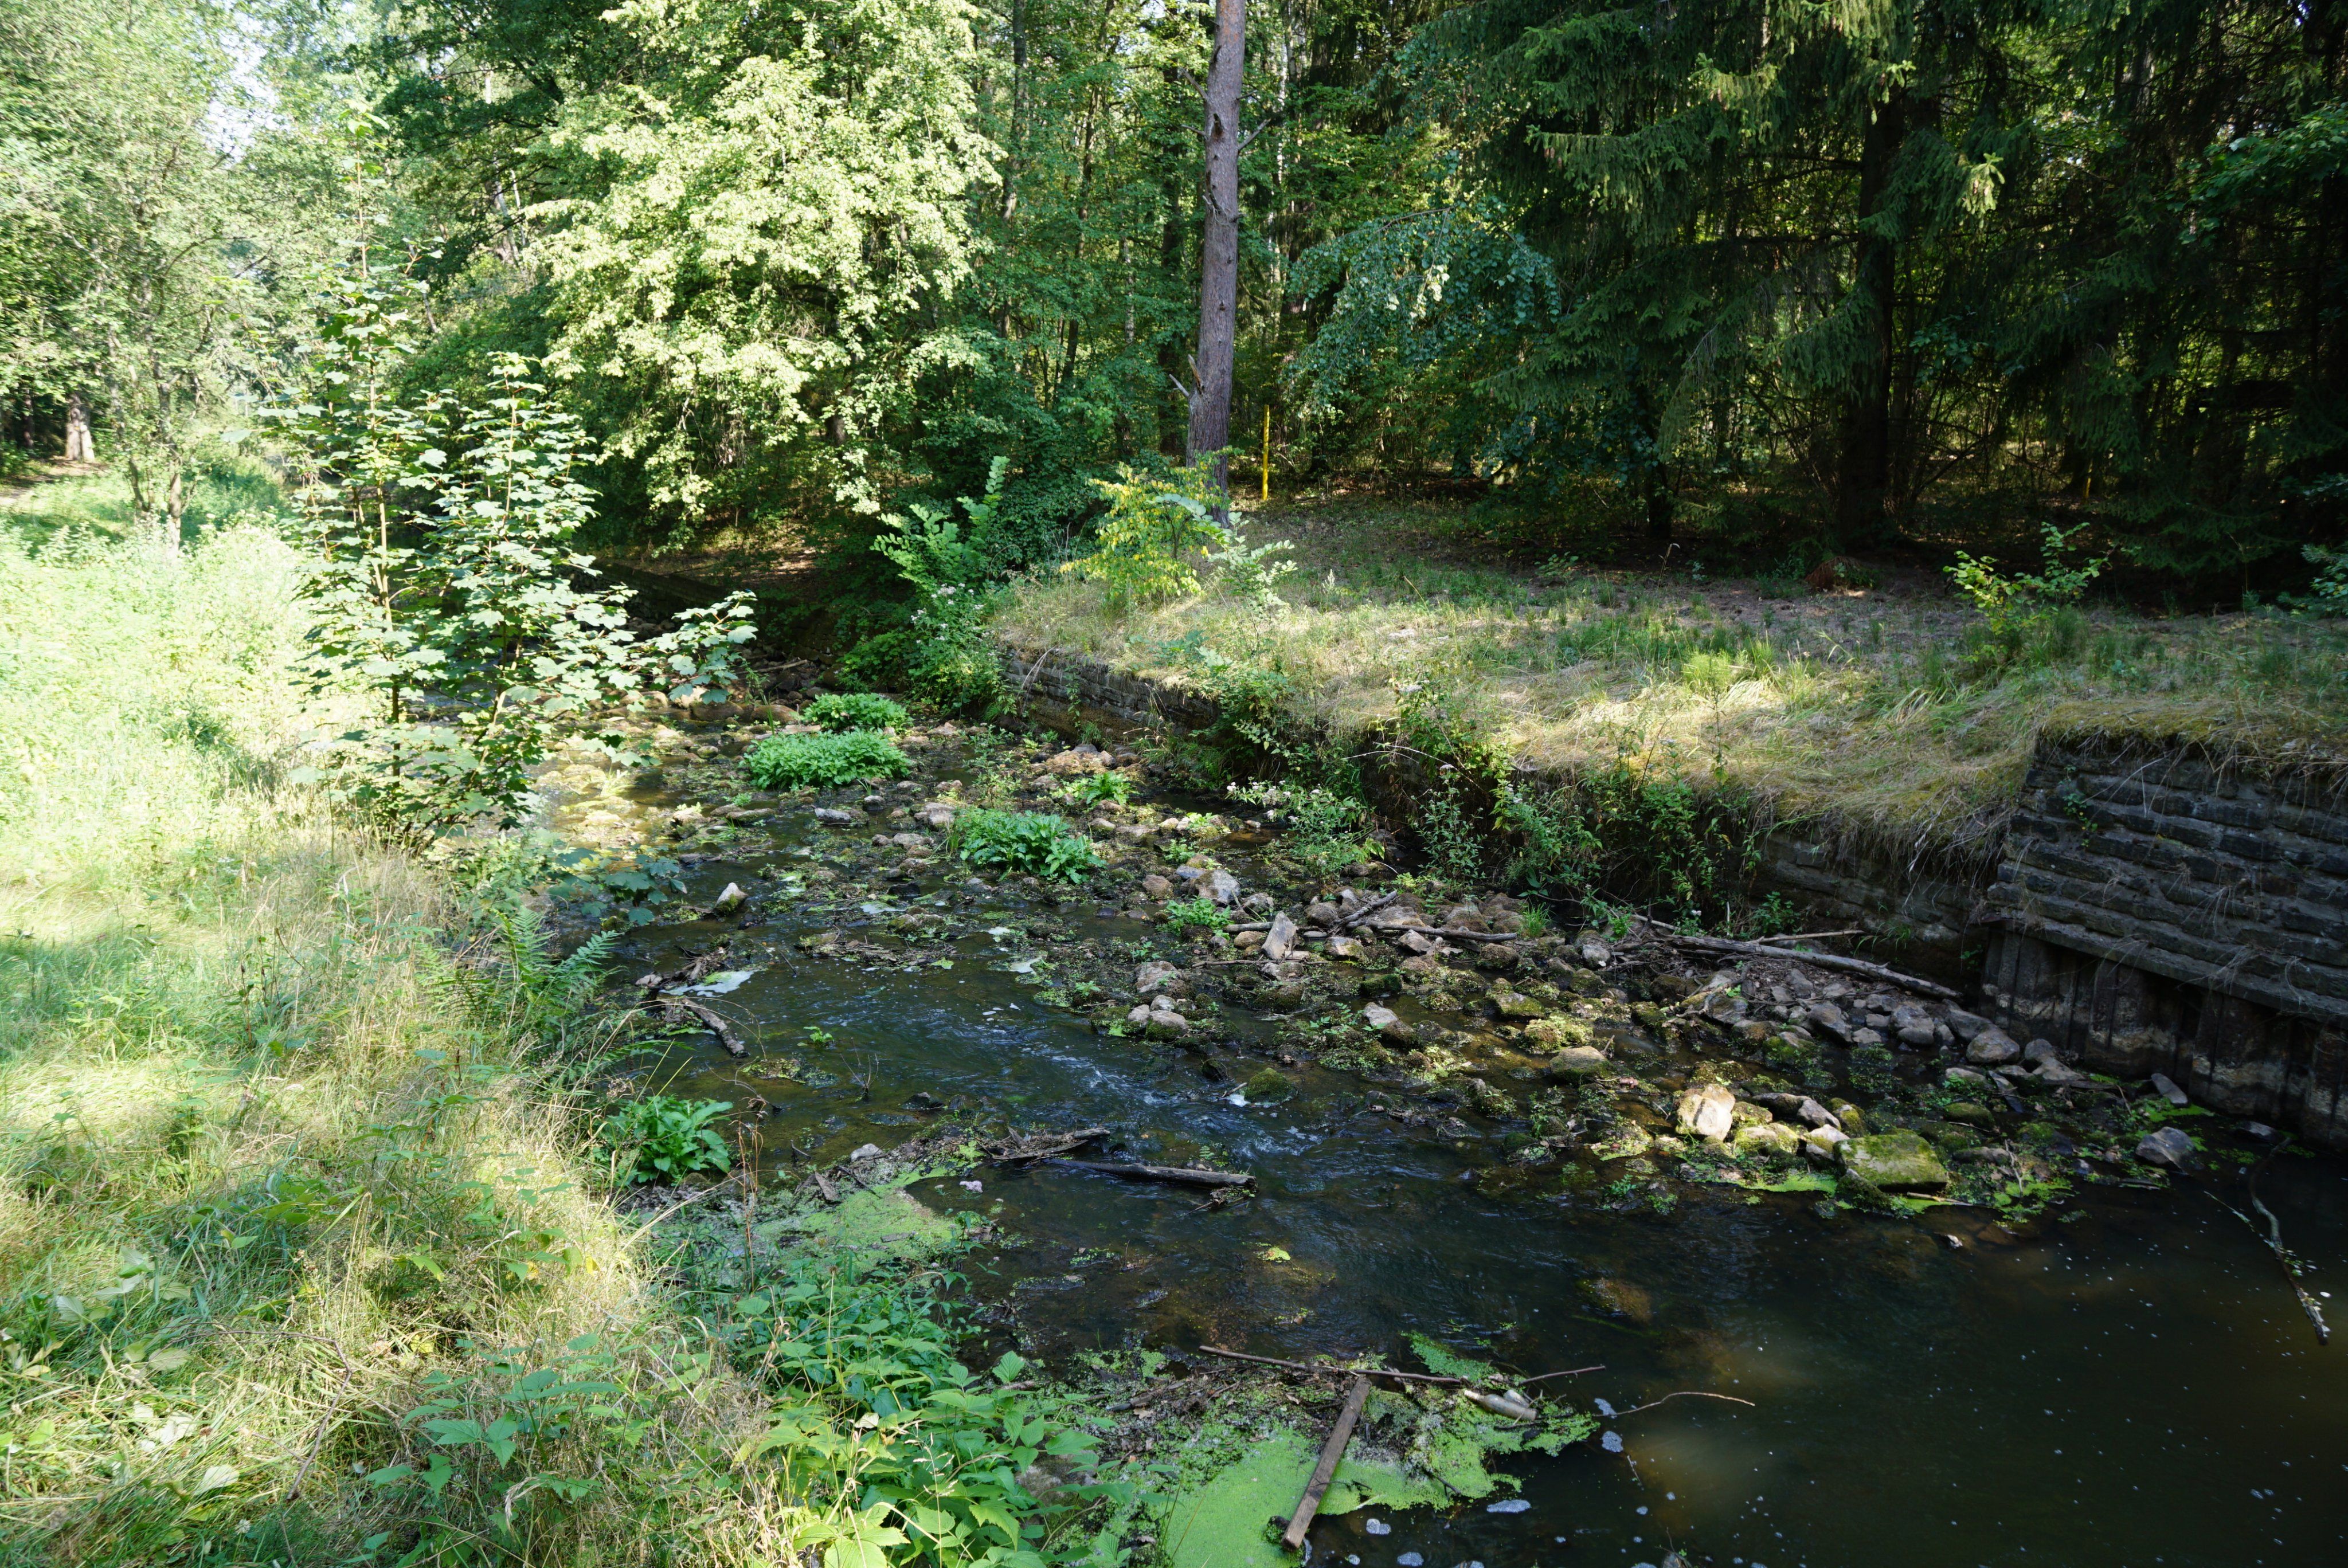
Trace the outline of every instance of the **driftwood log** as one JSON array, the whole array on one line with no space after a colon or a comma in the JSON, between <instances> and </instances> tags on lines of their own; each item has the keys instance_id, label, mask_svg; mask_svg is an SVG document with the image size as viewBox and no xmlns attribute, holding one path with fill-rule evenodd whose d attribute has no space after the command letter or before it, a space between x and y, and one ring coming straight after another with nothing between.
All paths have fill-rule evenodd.
<instances>
[{"instance_id":1,"label":"driftwood log","mask_svg":"<svg viewBox=\"0 0 2348 1568\"><path fill-rule=\"evenodd\" d=\"M667 1011L685 1014L699 1021L715 1034L722 1046L735 1058L747 1057L747 1046L733 1031L726 1020L714 1009L694 999L662 993L654 999L654 1004Z\"/></svg>"},{"instance_id":2,"label":"driftwood log","mask_svg":"<svg viewBox=\"0 0 2348 1568\"><path fill-rule=\"evenodd\" d=\"M1132 1179L1204 1187L1230 1188L1252 1185L1252 1174L1245 1173L1231 1173L1196 1168L1163 1166L1141 1163L1054 1158L1049 1163Z\"/></svg>"},{"instance_id":3,"label":"driftwood log","mask_svg":"<svg viewBox=\"0 0 2348 1568\"><path fill-rule=\"evenodd\" d=\"M991 1163L1000 1164L1023 1164L1066 1155L1086 1144L1108 1136L1108 1128L1097 1126L1054 1133L1037 1132L991 1141L980 1145Z\"/></svg>"}]
</instances>

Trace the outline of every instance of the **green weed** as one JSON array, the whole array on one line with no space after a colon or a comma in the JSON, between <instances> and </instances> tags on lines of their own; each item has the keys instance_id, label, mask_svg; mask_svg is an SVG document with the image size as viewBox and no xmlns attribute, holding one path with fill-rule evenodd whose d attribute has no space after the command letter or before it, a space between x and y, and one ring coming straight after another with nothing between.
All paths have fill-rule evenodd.
<instances>
[{"instance_id":1,"label":"green weed","mask_svg":"<svg viewBox=\"0 0 2348 1568\"><path fill-rule=\"evenodd\" d=\"M602 1125L597 1137L605 1153L613 1186L681 1182L702 1173L721 1173L731 1167L731 1157L724 1140L710 1125L732 1107L726 1102L688 1100L654 1092L621 1106Z\"/></svg>"},{"instance_id":2,"label":"green weed","mask_svg":"<svg viewBox=\"0 0 2348 1568\"><path fill-rule=\"evenodd\" d=\"M1078 806L1090 807L1110 803L1122 804L1131 799L1137 787L1131 774L1112 770L1076 777L1063 784L1058 792L1062 798Z\"/></svg>"},{"instance_id":3,"label":"green weed","mask_svg":"<svg viewBox=\"0 0 2348 1568\"><path fill-rule=\"evenodd\" d=\"M1104 864L1089 842L1057 815L1039 813L1014 813L980 808L959 813L950 833L950 845L965 864L999 872L1032 874L1047 881L1076 883L1086 879Z\"/></svg>"},{"instance_id":4,"label":"green weed","mask_svg":"<svg viewBox=\"0 0 2348 1568\"><path fill-rule=\"evenodd\" d=\"M1203 896L1190 899L1171 901L1166 906L1160 922L1173 931L1200 930L1216 932L1227 930L1231 923L1229 911L1210 898Z\"/></svg>"},{"instance_id":5,"label":"green weed","mask_svg":"<svg viewBox=\"0 0 2348 1568\"><path fill-rule=\"evenodd\" d=\"M899 702L876 693L857 692L853 693L829 693L819 697L801 710L801 719L828 732L885 731L904 727L909 722L908 711Z\"/></svg>"},{"instance_id":6,"label":"green weed","mask_svg":"<svg viewBox=\"0 0 2348 1568\"><path fill-rule=\"evenodd\" d=\"M901 777L910 769L906 757L887 737L870 731L851 731L842 733L771 735L761 741L744 760L745 772L760 788L838 787L871 780Z\"/></svg>"}]
</instances>

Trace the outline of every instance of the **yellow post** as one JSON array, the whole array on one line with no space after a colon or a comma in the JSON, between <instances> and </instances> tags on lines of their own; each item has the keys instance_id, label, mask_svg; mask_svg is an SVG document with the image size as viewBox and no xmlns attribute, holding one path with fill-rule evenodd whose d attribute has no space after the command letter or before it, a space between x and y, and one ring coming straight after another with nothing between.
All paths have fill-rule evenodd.
<instances>
[{"instance_id":1,"label":"yellow post","mask_svg":"<svg viewBox=\"0 0 2348 1568\"><path fill-rule=\"evenodd\" d=\"M1271 466L1272 411L1268 402L1264 413L1262 479L1261 483L1260 504L1267 504L1269 500Z\"/></svg>"}]
</instances>

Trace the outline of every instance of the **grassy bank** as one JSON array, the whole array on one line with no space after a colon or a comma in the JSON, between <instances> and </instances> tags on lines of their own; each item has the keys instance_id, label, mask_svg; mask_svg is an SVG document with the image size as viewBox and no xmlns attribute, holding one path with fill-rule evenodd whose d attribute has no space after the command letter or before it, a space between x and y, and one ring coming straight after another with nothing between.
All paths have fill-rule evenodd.
<instances>
[{"instance_id":1,"label":"grassy bank","mask_svg":"<svg viewBox=\"0 0 2348 1568\"><path fill-rule=\"evenodd\" d=\"M1057 574L1020 584L996 630L1024 646L1081 651L1130 671L1212 683L1210 653L1276 676L1290 711L1347 738L1435 702L1527 764L1566 773L1616 766L1678 773L1739 788L1781 815L1822 814L1898 844L1956 848L1979 838L2013 796L2036 735L2048 727L2196 737L2226 748L2277 756L2331 747L2348 722L2348 628L2267 613L2151 619L2112 605L2057 610L1999 636L1931 574L1913 573L1880 587L1813 593L1799 584L1580 571L1561 561L1538 575L1457 559L1439 517L1357 506L1255 517L1251 539L1293 538L1299 569L1275 585L1285 606L1270 610L1218 591L1118 614L1097 584Z\"/></svg>"},{"instance_id":2,"label":"grassy bank","mask_svg":"<svg viewBox=\"0 0 2348 1568\"><path fill-rule=\"evenodd\" d=\"M746 1279L728 1222L655 1230L619 1213L593 1186L592 1119L566 1088L616 1040L588 1006L592 969L551 959L498 856L431 864L351 833L280 782L306 725L288 676L301 640L298 554L267 531L229 529L171 559L87 534L0 536L0 1563L777 1563L813 1552L836 1563L971 1561L1044 1545L1045 1509L1011 1477L1058 1428L1023 1396L979 1394L937 1325L933 1258L887 1269L809 1242Z\"/></svg>"}]
</instances>

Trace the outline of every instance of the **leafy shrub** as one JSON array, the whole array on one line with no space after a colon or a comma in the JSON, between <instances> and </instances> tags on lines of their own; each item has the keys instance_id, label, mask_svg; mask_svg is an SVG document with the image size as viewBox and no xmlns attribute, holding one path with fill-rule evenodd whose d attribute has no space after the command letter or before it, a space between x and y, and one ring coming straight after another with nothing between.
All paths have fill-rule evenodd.
<instances>
[{"instance_id":1,"label":"leafy shrub","mask_svg":"<svg viewBox=\"0 0 2348 1568\"><path fill-rule=\"evenodd\" d=\"M1231 785L1227 793L1234 799L1272 808L1269 817L1288 830L1282 847L1288 855L1313 869L1325 874L1354 862L1377 859L1380 847L1368 837L1371 812L1368 803L1354 794L1316 786L1292 784Z\"/></svg>"},{"instance_id":2,"label":"leafy shrub","mask_svg":"<svg viewBox=\"0 0 2348 1568\"><path fill-rule=\"evenodd\" d=\"M1179 931L1189 929L1220 931L1227 930L1231 924L1230 912L1209 897L1202 896L1191 899L1169 902L1161 922L1169 927Z\"/></svg>"},{"instance_id":3,"label":"leafy shrub","mask_svg":"<svg viewBox=\"0 0 2348 1568\"><path fill-rule=\"evenodd\" d=\"M1118 481L1095 481L1110 501L1109 512L1097 523L1096 553L1062 567L1086 579L1105 583L1111 608L1154 602L1199 591L1200 580L1192 558L1203 559L1207 548L1227 541L1225 532L1212 521L1211 509L1226 503L1209 463L1154 473L1120 465Z\"/></svg>"},{"instance_id":4,"label":"leafy shrub","mask_svg":"<svg viewBox=\"0 0 2348 1568\"><path fill-rule=\"evenodd\" d=\"M838 787L871 779L901 777L909 770L906 757L885 736L870 731L853 731L844 733L772 735L760 742L745 759L745 773L762 788Z\"/></svg>"},{"instance_id":5,"label":"leafy shrub","mask_svg":"<svg viewBox=\"0 0 2348 1568\"><path fill-rule=\"evenodd\" d=\"M874 548L897 565L901 579L914 589L916 600L908 634L913 645L902 651L902 684L946 708L956 710L994 705L1003 696L1002 672L982 627L993 606L988 585L999 574L994 538L1010 464L999 456L991 465L984 496L958 499L970 522L966 532L951 509L917 502L909 507L910 516L892 514L882 518L890 530L874 541Z\"/></svg>"},{"instance_id":6,"label":"leafy shrub","mask_svg":"<svg viewBox=\"0 0 2348 1568\"><path fill-rule=\"evenodd\" d=\"M909 713L901 704L875 693L827 693L802 709L802 720L831 732L881 731L901 727L909 722Z\"/></svg>"},{"instance_id":7,"label":"leafy shrub","mask_svg":"<svg viewBox=\"0 0 2348 1568\"><path fill-rule=\"evenodd\" d=\"M604 1122L598 1140L608 1153L614 1186L680 1182L695 1174L723 1173L730 1167L730 1155L724 1140L709 1125L731 1108L729 1102L693 1101L654 1092L623 1107Z\"/></svg>"},{"instance_id":8,"label":"leafy shrub","mask_svg":"<svg viewBox=\"0 0 2348 1568\"><path fill-rule=\"evenodd\" d=\"M1248 546L1241 523L1235 513L1229 526L1221 530L1220 546L1204 550L1205 558L1218 569L1218 586L1225 593L1264 613L1286 607L1274 589L1275 581L1297 570L1294 561L1272 559L1294 549L1291 540L1274 540L1260 546ZM1208 509L1185 497L1168 497L1188 507L1197 507L1200 520L1211 523Z\"/></svg>"},{"instance_id":9,"label":"leafy shrub","mask_svg":"<svg viewBox=\"0 0 2348 1568\"><path fill-rule=\"evenodd\" d=\"M907 630L883 631L860 640L832 671L833 681L854 689L883 688L901 691L914 684L914 672L924 657L924 645L920 637Z\"/></svg>"},{"instance_id":10,"label":"leafy shrub","mask_svg":"<svg viewBox=\"0 0 2348 1568\"><path fill-rule=\"evenodd\" d=\"M2065 558L2082 525L2065 531L2049 523L2042 525L2042 550L2045 565L2043 573L2010 575L1999 570L1995 559L1958 552L1956 565L1946 569L1956 589L1983 614L1987 633L1975 651L1982 664L1993 669L2013 661L2035 648L2042 662L2072 657L2075 645L2083 640L2084 625L2072 610L2108 560L2106 556L2074 565Z\"/></svg>"},{"instance_id":11,"label":"leafy shrub","mask_svg":"<svg viewBox=\"0 0 2348 1568\"><path fill-rule=\"evenodd\" d=\"M405 407L393 395L404 344L398 300L354 283L335 333L318 348L313 396L277 411L295 449L294 497L302 526L321 560L302 589L313 616L311 694L335 705L353 686L367 691L368 709L353 722L337 715L310 747L314 762L292 774L406 831L444 833L481 815L510 827L529 813L534 773L562 735L596 707L654 686L689 703L742 681L741 646L755 636L747 591L681 616L673 630L644 642L628 629L627 589L591 586L597 574L575 542L594 518L594 494L579 477L593 458L583 426L531 378L537 363L510 353L492 356L489 396L468 407L441 394Z\"/></svg>"},{"instance_id":12,"label":"leafy shrub","mask_svg":"<svg viewBox=\"0 0 2348 1568\"><path fill-rule=\"evenodd\" d=\"M1130 774L1115 771L1105 772L1079 776L1064 784L1059 791L1062 797L1076 804L1089 806L1108 803L1123 803L1131 799L1136 787Z\"/></svg>"},{"instance_id":13,"label":"leafy shrub","mask_svg":"<svg viewBox=\"0 0 2348 1568\"><path fill-rule=\"evenodd\" d=\"M952 829L952 845L963 862L983 868L1033 874L1046 880L1074 883L1086 879L1104 864L1089 842L1057 815L1037 813L1014 813L981 809L960 813Z\"/></svg>"}]
</instances>

